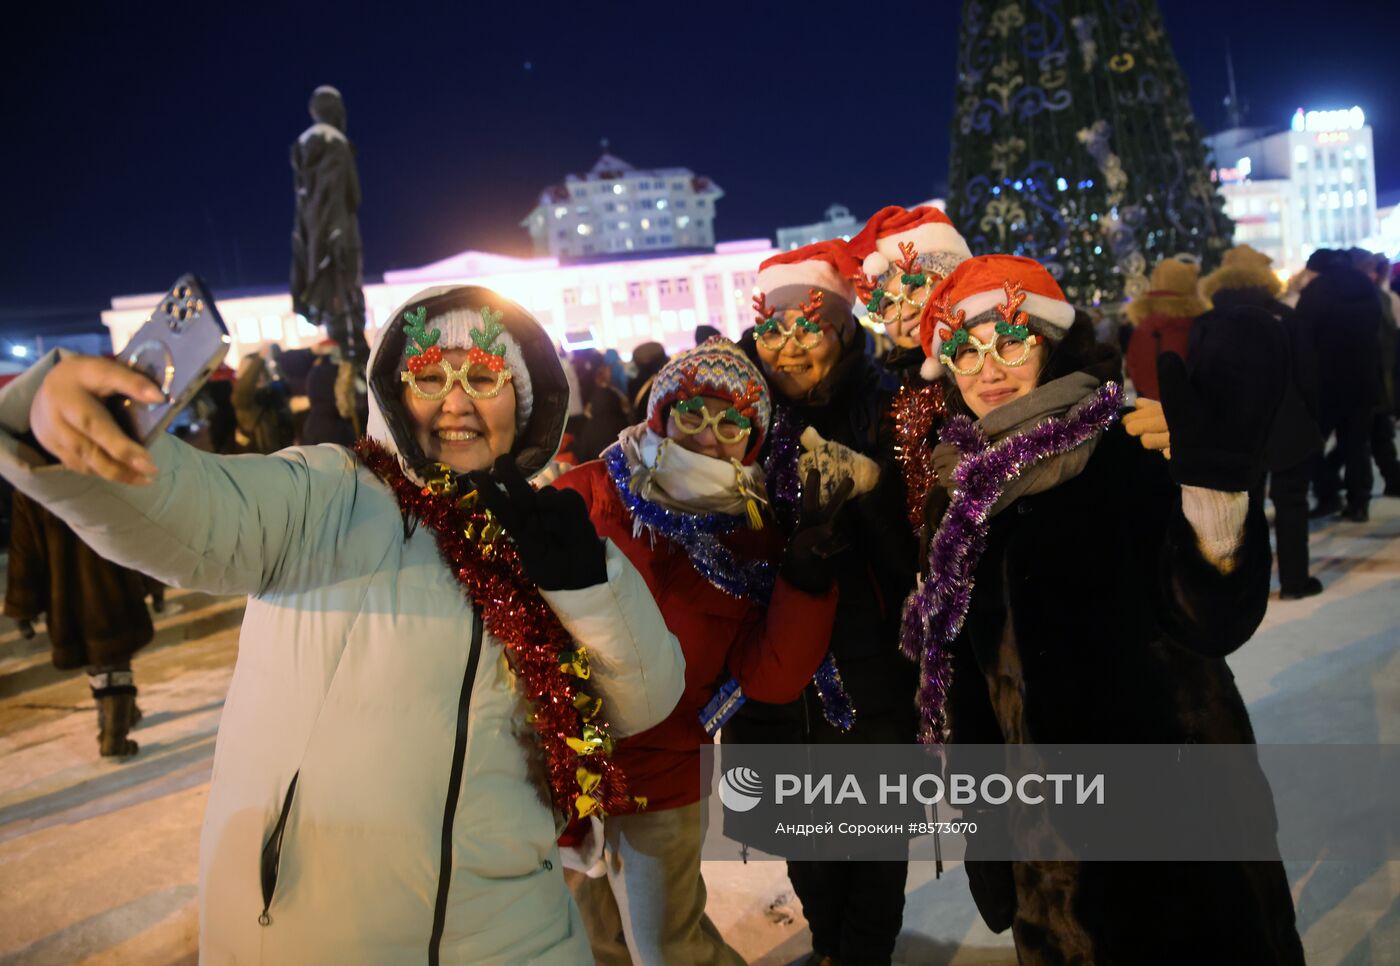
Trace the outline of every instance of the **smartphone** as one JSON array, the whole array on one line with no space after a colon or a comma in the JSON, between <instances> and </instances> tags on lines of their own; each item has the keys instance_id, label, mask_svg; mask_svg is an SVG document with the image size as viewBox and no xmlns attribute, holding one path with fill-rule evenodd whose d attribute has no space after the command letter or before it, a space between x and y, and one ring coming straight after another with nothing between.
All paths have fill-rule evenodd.
<instances>
[{"instance_id":1,"label":"smartphone","mask_svg":"<svg viewBox=\"0 0 1400 966\"><path fill-rule=\"evenodd\" d=\"M227 354L230 344L227 329L205 285L195 274L186 274L180 278L161 300L150 318L117 355L118 360L147 375L164 392L165 400L152 404L140 403L123 396L112 397L108 406L126 432L144 445L149 445L193 398Z\"/></svg>"}]
</instances>

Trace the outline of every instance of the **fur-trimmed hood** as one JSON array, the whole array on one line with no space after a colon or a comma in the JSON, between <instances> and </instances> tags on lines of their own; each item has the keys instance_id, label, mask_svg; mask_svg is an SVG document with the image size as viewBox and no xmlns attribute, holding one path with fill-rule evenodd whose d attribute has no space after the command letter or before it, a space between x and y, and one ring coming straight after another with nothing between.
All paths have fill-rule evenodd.
<instances>
[{"instance_id":1,"label":"fur-trimmed hood","mask_svg":"<svg viewBox=\"0 0 1400 966\"><path fill-rule=\"evenodd\" d=\"M1200 284L1200 292L1203 298L1213 300L1216 293L1222 290L1245 289L1250 288L1263 290L1271 298L1276 297L1281 293L1283 285L1274 272L1265 265L1243 265L1226 265L1205 277Z\"/></svg>"},{"instance_id":2,"label":"fur-trimmed hood","mask_svg":"<svg viewBox=\"0 0 1400 966\"><path fill-rule=\"evenodd\" d=\"M1140 325L1151 316L1172 317L1190 319L1198 316L1209 310L1210 306L1206 300L1196 293L1185 293L1163 290L1152 290L1132 300L1126 308L1127 317L1135 324Z\"/></svg>"}]
</instances>

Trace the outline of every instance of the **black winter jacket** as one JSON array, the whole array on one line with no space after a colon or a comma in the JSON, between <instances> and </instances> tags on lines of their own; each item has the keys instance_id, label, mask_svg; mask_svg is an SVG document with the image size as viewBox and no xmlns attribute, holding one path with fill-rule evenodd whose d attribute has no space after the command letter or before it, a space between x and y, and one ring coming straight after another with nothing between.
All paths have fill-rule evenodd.
<instances>
[{"instance_id":1,"label":"black winter jacket","mask_svg":"<svg viewBox=\"0 0 1400 966\"><path fill-rule=\"evenodd\" d=\"M905 497L888 414L896 386L862 351L858 341L851 344L825 380L800 405L775 399L777 407L790 406L799 426L813 426L826 440L840 443L873 459L881 468L877 489L851 501L843 512L842 531L850 546L835 558L839 599L831 640L831 652L856 712L855 728L844 734L825 722L816 689L810 685L800 702L780 707L748 701L725 728L725 741L784 743L800 741L906 743L916 738L914 695L917 673L897 648L901 607L915 583L917 543L904 512ZM740 344L757 363L751 335L746 334Z\"/></svg>"}]
</instances>

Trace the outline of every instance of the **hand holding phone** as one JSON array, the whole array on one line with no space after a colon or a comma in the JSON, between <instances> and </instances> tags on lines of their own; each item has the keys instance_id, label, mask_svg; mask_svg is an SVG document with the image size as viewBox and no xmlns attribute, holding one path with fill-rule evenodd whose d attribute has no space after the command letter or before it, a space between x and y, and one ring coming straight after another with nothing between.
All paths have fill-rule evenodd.
<instances>
[{"instance_id":1,"label":"hand holding phone","mask_svg":"<svg viewBox=\"0 0 1400 966\"><path fill-rule=\"evenodd\" d=\"M74 355L61 360L47 373L32 403L30 413L31 429L39 445L69 470L129 484L147 483L158 471L146 450L119 428L106 402L118 394L149 404L163 403L164 395L148 377L119 362L97 357Z\"/></svg>"}]
</instances>

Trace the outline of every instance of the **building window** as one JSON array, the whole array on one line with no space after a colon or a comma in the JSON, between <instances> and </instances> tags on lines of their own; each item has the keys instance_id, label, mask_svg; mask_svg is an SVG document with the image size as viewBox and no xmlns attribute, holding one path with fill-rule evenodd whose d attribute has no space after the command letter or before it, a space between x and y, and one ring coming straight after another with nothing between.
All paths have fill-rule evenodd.
<instances>
[{"instance_id":1,"label":"building window","mask_svg":"<svg viewBox=\"0 0 1400 966\"><path fill-rule=\"evenodd\" d=\"M660 240L662 244L671 244L673 240L671 235L668 234L660 236Z\"/></svg>"},{"instance_id":2,"label":"building window","mask_svg":"<svg viewBox=\"0 0 1400 966\"><path fill-rule=\"evenodd\" d=\"M681 278L676 280L676 290L678 295L686 295L690 294L690 280L687 278Z\"/></svg>"},{"instance_id":3,"label":"building window","mask_svg":"<svg viewBox=\"0 0 1400 966\"><path fill-rule=\"evenodd\" d=\"M707 199L699 198L695 200L695 208L702 208L707 206Z\"/></svg>"},{"instance_id":4,"label":"building window","mask_svg":"<svg viewBox=\"0 0 1400 966\"><path fill-rule=\"evenodd\" d=\"M577 306L579 303L579 294L577 289L569 288L563 290L562 295L563 304L567 307Z\"/></svg>"},{"instance_id":5,"label":"building window","mask_svg":"<svg viewBox=\"0 0 1400 966\"><path fill-rule=\"evenodd\" d=\"M675 201L675 207L678 209L683 209L687 207L687 202L683 199L679 199Z\"/></svg>"},{"instance_id":6,"label":"building window","mask_svg":"<svg viewBox=\"0 0 1400 966\"><path fill-rule=\"evenodd\" d=\"M673 191L682 191L686 188L684 182L677 181L672 183L671 187Z\"/></svg>"},{"instance_id":7,"label":"building window","mask_svg":"<svg viewBox=\"0 0 1400 966\"><path fill-rule=\"evenodd\" d=\"M628 298L634 302L643 298L643 287L641 283L637 282L630 282L627 288L628 294Z\"/></svg>"},{"instance_id":8,"label":"building window","mask_svg":"<svg viewBox=\"0 0 1400 966\"><path fill-rule=\"evenodd\" d=\"M658 294L662 296L669 296L672 290L671 281L668 279L662 279L657 284Z\"/></svg>"},{"instance_id":9,"label":"building window","mask_svg":"<svg viewBox=\"0 0 1400 966\"><path fill-rule=\"evenodd\" d=\"M593 254L595 250L595 246L591 243L587 243L583 245L583 254L587 255L589 254Z\"/></svg>"}]
</instances>

